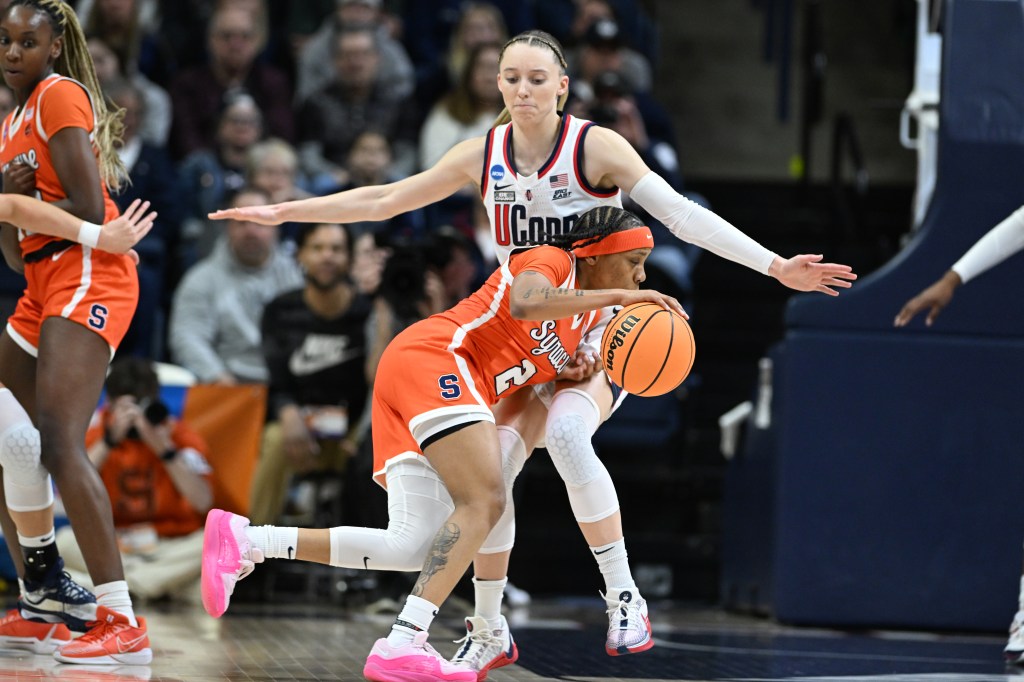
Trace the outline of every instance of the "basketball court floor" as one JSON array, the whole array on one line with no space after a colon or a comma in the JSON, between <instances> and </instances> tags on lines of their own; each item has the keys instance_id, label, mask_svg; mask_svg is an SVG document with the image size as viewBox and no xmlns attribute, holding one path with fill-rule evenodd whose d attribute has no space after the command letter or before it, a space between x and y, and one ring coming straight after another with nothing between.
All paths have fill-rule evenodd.
<instances>
[{"instance_id":1,"label":"basketball court floor","mask_svg":"<svg viewBox=\"0 0 1024 682\"><path fill-rule=\"evenodd\" d=\"M605 620L600 597L535 600L528 608L508 613L520 651L520 663L492 672L487 678L496 682L558 680L589 682L621 682L657 680L785 680L853 682L917 681L932 682L1024 682L1024 671L1005 667L1000 657L1004 639L998 634L945 634L899 631L846 632L782 626L763 619L728 614L715 609L667 603L652 603L651 613L657 646L643 654L613 658L603 652ZM274 604L235 604L221 620L210 619L200 607L151 605L141 610L147 615L155 656L151 666L95 667L65 666L45 657L0 650L0 682L28 680L97 681L138 680L195 682L268 680L311 681L362 680L361 669L373 641L388 631L394 613L331 605L289 605L286 598L274 598ZM447 604L432 629L431 641L446 656L456 648L452 641L462 635L459 618L463 603Z\"/></svg>"}]
</instances>

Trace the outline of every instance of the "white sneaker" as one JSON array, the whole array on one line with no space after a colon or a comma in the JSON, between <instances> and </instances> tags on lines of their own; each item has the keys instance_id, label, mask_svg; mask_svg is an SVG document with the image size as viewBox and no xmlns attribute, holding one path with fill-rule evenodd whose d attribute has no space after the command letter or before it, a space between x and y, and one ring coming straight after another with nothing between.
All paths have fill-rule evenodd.
<instances>
[{"instance_id":1,"label":"white sneaker","mask_svg":"<svg viewBox=\"0 0 1024 682\"><path fill-rule=\"evenodd\" d=\"M363 673L365 678L374 682L424 682L430 680L445 680L451 682L476 682L477 674L463 666L455 665L446 660L426 641L429 634L425 631L415 633L413 642L395 647L389 644L387 638L380 638L374 645L364 667Z\"/></svg>"},{"instance_id":2,"label":"white sneaker","mask_svg":"<svg viewBox=\"0 0 1024 682\"><path fill-rule=\"evenodd\" d=\"M504 596L506 604L512 608L522 608L528 606L531 602L531 595L526 591L507 581L504 591Z\"/></svg>"},{"instance_id":3,"label":"white sneaker","mask_svg":"<svg viewBox=\"0 0 1024 682\"><path fill-rule=\"evenodd\" d=\"M602 594L608 607L609 625L606 644L606 653L613 656L637 653L647 650L654 646L646 601L640 597L638 592L631 590L624 590L618 593L617 600Z\"/></svg>"},{"instance_id":4,"label":"white sneaker","mask_svg":"<svg viewBox=\"0 0 1024 682\"><path fill-rule=\"evenodd\" d=\"M1024 664L1024 609L1017 612L1010 625L1008 642L1004 650L1004 657L1006 662L1016 664Z\"/></svg>"},{"instance_id":5,"label":"white sneaker","mask_svg":"<svg viewBox=\"0 0 1024 682\"><path fill-rule=\"evenodd\" d=\"M467 667L476 673L477 682L482 682L487 676L488 671L514 663L518 658L518 649L511 635L506 618L502 615L499 628L489 629L486 619L476 616L466 618L466 636L455 642L462 645L450 662Z\"/></svg>"},{"instance_id":6,"label":"white sneaker","mask_svg":"<svg viewBox=\"0 0 1024 682\"><path fill-rule=\"evenodd\" d=\"M205 523L201 581L202 599L204 607L211 616L220 617L227 609L235 584L253 571L255 563L264 561L263 551L251 546L244 529L249 525L249 520L245 517L218 509L210 509Z\"/></svg>"}]
</instances>

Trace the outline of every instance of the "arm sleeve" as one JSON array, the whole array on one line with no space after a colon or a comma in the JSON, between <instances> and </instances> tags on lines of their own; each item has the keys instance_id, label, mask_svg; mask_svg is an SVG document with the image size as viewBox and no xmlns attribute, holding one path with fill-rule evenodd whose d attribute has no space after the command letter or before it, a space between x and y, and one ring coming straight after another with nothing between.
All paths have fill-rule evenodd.
<instances>
[{"instance_id":1,"label":"arm sleeve","mask_svg":"<svg viewBox=\"0 0 1024 682\"><path fill-rule=\"evenodd\" d=\"M964 284L1024 248L1024 208L1023 206L993 228L982 237L951 267L959 276Z\"/></svg>"},{"instance_id":2,"label":"arm sleeve","mask_svg":"<svg viewBox=\"0 0 1024 682\"><path fill-rule=\"evenodd\" d=\"M668 183L654 172L650 172L638 181L630 193L631 198L658 220L668 227L673 234L683 240L697 245L719 256L746 266L767 275L769 267L777 255L763 246L717 215L677 193Z\"/></svg>"}]
</instances>

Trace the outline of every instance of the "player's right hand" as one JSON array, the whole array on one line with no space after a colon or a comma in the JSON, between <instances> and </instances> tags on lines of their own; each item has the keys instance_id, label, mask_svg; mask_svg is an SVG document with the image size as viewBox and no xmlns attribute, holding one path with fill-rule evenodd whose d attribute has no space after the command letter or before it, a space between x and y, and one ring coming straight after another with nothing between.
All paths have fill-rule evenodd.
<instances>
[{"instance_id":1,"label":"player's right hand","mask_svg":"<svg viewBox=\"0 0 1024 682\"><path fill-rule=\"evenodd\" d=\"M909 323L918 313L927 308L931 309L925 320L926 326L931 326L939 314L950 303L956 288L962 281L957 273L950 269L944 276L911 299L906 303L897 315L894 321L894 326L902 327Z\"/></svg>"},{"instance_id":2,"label":"player's right hand","mask_svg":"<svg viewBox=\"0 0 1024 682\"><path fill-rule=\"evenodd\" d=\"M208 214L208 218L212 220L233 220L251 222L266 225L275 225L279 224L283 221L277 216L276 205L262 205L258 206L251 206L222 209Z\"/></svg>"},{"instance_id":3,"label":"player's right hand","mask_svg":"<svg viewBox=\"0 0 1024 682\"><path fill-rule=\"evenodd\" d=\"M150 206L149 202L136 199L121 216L103 225L97 244L98 249L114 253L126 253L152 229L157 213L153 212L146 212Z\"/></svg>"}]
</instances>

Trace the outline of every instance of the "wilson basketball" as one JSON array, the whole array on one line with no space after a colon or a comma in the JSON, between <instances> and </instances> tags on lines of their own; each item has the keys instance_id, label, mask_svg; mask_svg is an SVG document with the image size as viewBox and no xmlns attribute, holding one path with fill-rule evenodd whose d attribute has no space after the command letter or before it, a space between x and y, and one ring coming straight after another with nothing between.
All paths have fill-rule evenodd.
<instances>
[{"instance_id":1,"label":"wilson basketball","mask_svg":"<svg viewBox=\"0 0 1024 682\"><path fill-rule=\"evenodd\" d=\"M602 337L601 356L606 372L611 380L630 394L647 397L665 394L677 387L691 371L695 357L695 343L691 328L682 316L655 303L638 303L624 308L616 314L608 324Z\"/></svg>"}]
</instances>

